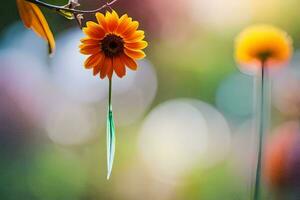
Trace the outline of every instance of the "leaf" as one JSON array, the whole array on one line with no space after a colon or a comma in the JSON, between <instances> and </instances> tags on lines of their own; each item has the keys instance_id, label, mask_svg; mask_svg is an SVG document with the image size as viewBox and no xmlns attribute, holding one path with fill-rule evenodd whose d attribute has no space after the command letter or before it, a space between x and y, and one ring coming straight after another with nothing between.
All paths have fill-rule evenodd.
<instances>
[{"instance_id":1,"label":"leaf","mask_svg":"<svg viewBox=\"0 0 300 200\"><path fill-rule=\"evenodd\" d=\"M65 17L66 18L70 20L76 19L75 18L73 13L69 11L66 11L61 9L57 11L59 12L58 13Z\"/></svg>"},{"instance_id":2,"label":"leaf","mask_svg":"<svg viewBox=\"0 0 300 200\"><path fill-rule=\"evenodd\" d=\"M112 109L111 103L109 103L107 118L107 171L107 179L109 179L112 171L113 164L115 152L115 128Z\"/></svg>"}]
</instances>

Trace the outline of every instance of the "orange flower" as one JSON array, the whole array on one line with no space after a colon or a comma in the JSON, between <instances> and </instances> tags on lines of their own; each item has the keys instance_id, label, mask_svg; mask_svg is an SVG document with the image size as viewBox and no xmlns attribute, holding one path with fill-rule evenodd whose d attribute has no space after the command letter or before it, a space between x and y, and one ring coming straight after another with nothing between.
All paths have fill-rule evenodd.
<instances>
[{"instance_id":1,"label":"orange flower","mask_svg":"<svg viewBox=\"0 0 300 200\"><path fill-rule=\"evenodd\" d=\"M17 5L19 12L19 14L26 28L30 28L31 29L38 35L47 41L49 46L49 53L53 53L55 49L55 41L53 35L45 18L38 6L32 3L28 2L24 0L16 0Z\"/></svg>"},{"instance_id":2,"label":"orange flower","mask_svg":"<svg viewBox=\"0 0 300 200\"><path fill-rule=\"evenodd\" d=\"M89 55L84 64L87 69L93 69L94 76L100 73L101 80L106 77L107 76L110 80L114 71L121 79L126 73L125 66L133 70L137 70L137 65L136 60L144 58L145 56L143 49L147 47L148 43L144 39L144 31L138 30L139 23L131 18L126 14L119 18L118 14L114 11L106 13L105 17L102 13L96 13L97 23L91 21L87 22L87 27L82 30L88 36L81 40L80 51L82 54Z\"/></svg>"},{"instance_id":3,"label":"orange flower","mask_svg":"<svg viewBox=\"0 0 300 200\"><path fill-rule=\"evenodd\" d=\"M291 39L286 32L276 27L269 25L255 25L248 27L241 32L236 39L235 44L235 57L238 63L243 64L247 64L255 66L260 65L262 61L267 62L269 66L274 64L278 64L286 62L290 59L293 52L292 43Z\"/></svg>"}]
</instances>

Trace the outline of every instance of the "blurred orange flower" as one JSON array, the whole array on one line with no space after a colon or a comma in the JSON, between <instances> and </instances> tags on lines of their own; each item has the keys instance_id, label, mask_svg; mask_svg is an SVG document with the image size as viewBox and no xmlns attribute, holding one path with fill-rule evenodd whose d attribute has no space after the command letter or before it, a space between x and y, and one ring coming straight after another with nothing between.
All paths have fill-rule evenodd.
<instances>
[{"instance_id":1,"label":"blurred orange flower","mask_svg":"<svg viewBox=\"0 0 300 200\"><path fill-rule=\"evenodd\" d=\"M87 22L87 27L82 30L88 36L81 40L80 50L81 54L90 55L87 59L84 64L87 69L93 69L93 74L96 75L100 73L101 80L107 76L111 80L114 71L121 79L126 73L125 66L133 70L137 70L137 65L136 60L144 58L145 56L143 49L147 47L148 43L144 39L144 31L138 30L139 23L131 18L126 14L119 18L118 14L114 11L106 13L105 17L102 13L96 13L97 23L91 21Z\"/></svg>"},{"instance_id":2,"label":"blurred orange flower","mask_svg":"<svg viewBox=\"0 0 300 200\"><path fill-rule=\"evenodd\" d=\"M28 2L24 0L16 0L17 5L19 12L19 14L26 28L30 28L31 29L38 35L47 41L49 46L49 53L53 53L55 49L55 41L53 35L45 18L38 6L32 3Z\"/></svg>"},{"instance_id":3,"label":"blurred orange flower","mask_svg":"<svg viewBox=\"0 0 300 200\"><path fill-rule=\"evenodd\" d=\"M289 169L291 164L290 159L293 158L292 150L295 145L298 145L297 140L299 136L299 123L295 121L290 121L292 122L287 122L276 129L275 129L274 133L270 139L268 139L266 146L264 158L264 175L266 179L268 184L273 187L281 187L288 184L289 180L288 179L288 174L291 173ZM291 172L294 173L296 172Z\"/></svg>"},{"instance_id":4,"label":"blurred orange flower","mask_svg":"<svg viewBox=\"0 0 300 200\"><path fill-rule=\"evenodd\" d=\"M278 64L286 62L289 60L292 54L292 41L288 34L282 30L270 25L255 25L247 28L240 33L237 38L235 42L235 57L237 62L241 64L251 65L252 64L260 66L262 62L267 62L267 65Z\"/></svg>"}]
</instances>

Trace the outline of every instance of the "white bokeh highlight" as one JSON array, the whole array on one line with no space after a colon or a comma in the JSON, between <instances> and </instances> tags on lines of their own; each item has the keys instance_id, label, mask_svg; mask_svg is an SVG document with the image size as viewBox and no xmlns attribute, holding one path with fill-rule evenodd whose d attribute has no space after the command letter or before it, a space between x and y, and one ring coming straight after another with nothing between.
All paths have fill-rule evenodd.
<instances>
[{"instance_id":1,"label":"white bokeh highlight","mask_svg":"<svg viewBox=\"0 0 300 200\"><path fill-rule=\"evenodd\" d=\"M251 6L251 1L247 0L238 0L240 1L232 0L226 0L226 6L224 6L224 1L220 0L192 0L187 3L189 6L190 14L193 20L207 27L211 27L213 28L222 30L227 27L233 26L237 26L241 24L251 20L252 15Z\"/></svg>"},{"instance_id":2,"label":"white bokeh highlight","mask_svg":"<svg viewBox=\"0 0 300 200\"><path fill-rule=\"evenodd\" d=\"M139 150L141 157L156 178L169 182L177 182L177 180L191 171L195 166L199 165L204 168L208 168L219 161L224 159L229 150L230 142L230 131L227 123L221 114L209 105L200 101L188 99L179 99L166 102L153 109L146 118L141 128L138 142Z\"/></svg>"}]
</instances>

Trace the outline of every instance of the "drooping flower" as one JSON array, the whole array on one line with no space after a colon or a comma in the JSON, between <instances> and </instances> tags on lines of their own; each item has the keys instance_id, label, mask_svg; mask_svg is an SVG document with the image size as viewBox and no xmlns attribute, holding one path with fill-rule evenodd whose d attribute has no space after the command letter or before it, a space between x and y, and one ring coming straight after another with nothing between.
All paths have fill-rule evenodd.
<instances>
[{"instance_id":1,"label":"drooping flower","mask_svg":"<svg viewBox=\"0 0 300 200\"><path fill-rule=\"evenodd\" d=\"M28 2L24 0L16 0L17 5L19 13L20 16L26 28L30 28L31 29L38 35L48 42L49 49L49 53L54 53L55 49L55 41L53 35L45 18L38 6L32 3Z\"/></svg>"},{"instance_id":2,"label":"drooping flower","mask_svg":"<svg viewBox=\"0 0 300 200\"><path fill-rule=\"evenodd\" d=\"M148 43L143 39L145 38L144 31L138 29L139 23L131 18L126 14L120 17L118 15L115 11L109 12L107 11L105 15L101 13L96 13L97 23L91 21L87 22L87 27L83 28L83 32L88 36L81 40L80 51L82 54L89 55L84 64L87 69L93 69L93 74L96 75L100 73L101 80L107 76L110 80L112 77L114 71L118 77L122 78L126 73L126 66L133 70L137 70L137 65L136 60L144 58L145 56L143 49L147 47Z\"/></svg>"},{"instance_id":3,"label":"drooping flower","mask_svg":"<svg viewBox=\"0 0 300 200\"><path fill-rule=\"evenodd\" d=\"M288 61L292 55L292 41L286 32L273 26L269 25L255 25L247 28L240 33L237 38L235 42L235 58L238 63L244 65L260 66L262 62L266 62L268 66L272 66L274 64L280 64Z\"/></svg>"}]
</instances>

